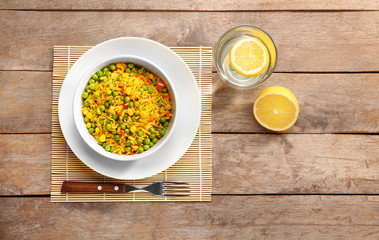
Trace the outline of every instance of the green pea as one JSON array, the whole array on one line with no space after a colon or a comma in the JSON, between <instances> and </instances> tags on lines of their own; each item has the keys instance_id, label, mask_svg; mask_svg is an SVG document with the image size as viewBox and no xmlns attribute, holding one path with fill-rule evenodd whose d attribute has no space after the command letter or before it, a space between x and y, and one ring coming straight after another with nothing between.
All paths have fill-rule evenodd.
<instances>
[{"instance_id":1,"label":"green pea","mask_svg":"<svg viewBox=\"0 0 379 240\"><path fill-rule=\"evenodd\" d=\"M115 135L117 134L117 131L112 131L112 134Z\"/></svg>"},{"instance_id":2,"label":"green pea","mask_svg":"<svg viewBox=\"0 0 379 240\"><path fill-rule=\"evenodd\" d=\"M164 125L166 128L169 126L169 122L165 122Z\"/></svg>"},{"instance_id":3,"label":"green pea","mask_svg":"<svg viewBox=\"0 0 379 240\"><path fill-rule=\"evenodd\" d=\"M130 97L125 97L124 100L125 102L129 102L130 101Z\"/></svg>"},{"instance_id":4,"label":"green pea","mask_svg":"<svg viewBox=\"0 0 379 240\"><path fill-rule=\"evenodd\" d=\"M117 142L120 138L120 136L119 135L115 135L114 138Z\"/></svg>"},{"instance_id":5,"label":"green pea","mask_svg":"<svg viewBox=\"0 0 379 240\"><path fill-rule=\"evenodd\" d=\"M90 91L90 86L88 84L85 89L88 91L89 89Z\"/></svg>"},{"instance_id":6,"label":"green pea","mask_svg":"<svg viewBox=\"0 0 379 240\"><path fill-rule=\"evenodd\" d=\"M166 118L165 117L161 117L160 120L161 123L165 123L166 122Z\"/></svg>"},{"instance_id":7,"label":"green pea","mask_svg":"<svg viewBox=\"0 0 379 240\"><path fill-rule=\"evenodd\" d=\"M144 72L142 68L138 70L139 75L140 74L143 74Z\"/></svg>"},{"instance_id":8,"label":"green pea","mask_svg":"<svg viewBox=\"0 0 379 240\"><path fill-rule=\"evenodd\" d=\"M129 102L129 107L133 107L134 105L134 103L133 102Z\"/></svg>"},{"instance_id":9,"label":"green pea","mask_svg":"<svg viewBox=\"0 0 379 240\"><path fill-rule=\"evenodd\" d=\"M126 129L124 130L125 134L129 134L130 132L130 130L128 129Z\"/></svg>"},{"instance_id":10,"label":"green pea","mask_svg":"<svg viewBox=\"0 0 379 240\"><path fill-rule=\"evenodd\" d=\"M98 77L103 76L103 72L100 70L96 72L96 74Z\"/></svg>"},{"instance_id":11,"label":"green pea","mask_svg":"<svg viewBox=\"0 0 379 240\"><path fill-rule=\"evenodd\" d=\"M101 81L104 81L106 78L106 76L102 76L98 79Z\"/></svg>"},{"instance_id":12,"label":"green pea","mask_svg":"<svg viewBox=\"0 0 379 240\"><path fill-rule=\"evenodd\" d=\"M130 152L131 151L131 147L126 147L125 150L126 152Z\"/></svg>"},{"instance_id":13,"label":"green pea","mask_svg":"<svg viewBox=\"0 0 379 240\"><path fill-rule=\"evenodd\" d=\"M168 90L165 86L162 90L162 93L167 93L168 91Z\"/></svg>"},{"instance_id":14,"label":"green pea","mask_svg":"<svg viewBox=\"0 0 379 240\"><path fill-rule=\"evenodd\" d=\"M109 124L106 125L107 131L111 129L112 125L111 127L111 124L107 123Z\"/></svg>"},{"instance_id":15,"label":"green pea","mask_svg":"<svg viewBox=\"0 0 379 240\"><path fill-rule=\"evenodd\" d=\"M97 98L99 97L99 93L98 92L94 92L93 95L96 99Z\"/></svg>"},{"instance_id":16,"label":"green pea","mask_svg":"<svg viewBox=\"0 0 379 240\"><path fill-rule=\"evenodd\" d=\"M129 140L126 141L126 146L129 146L127 147L131 146L131 141Z\"/></svg>"},{"instance_id":17,"label":"green pea","mask_svg":"<svg viewBox=\"0 0 379 240\"><path fill-rule=\"evenodd\" d=\"M102 105L99 107L100 111L104 112L105 111L105 107L106 106Z\"/></svg>"},{"instance_id":18,"label":"green pea","mask_svg":"<svg viewBox=\"0 0 379 240\"><path fill-rule=\"evenodd\" d=\"M95 129L93 128L89 128L89 133L91 134L95 132Z\"/></svg>"},{"instance_id":19,"label":"green pea","mask_svg":"<svg viewBox=\"0 0 379 240\"><path fill-rule=\"evenodd\" d=\"M121 101L124 101L124 96L120 96Z\"/></svg>"},{"instance_id":20,"label":"green pea","mask_svg":"<svg viewBox=\"0 0 379 240\"><path fill-rule=\"evenodd\" d=\"M112 121L109 119L107 119L107 123L111 123Z\"/></svg>"},{"instance_id":21,"label":"green pea","mask_svg":"<svg viewBox=\"0 0 379 240\"><path fill-rule=\"evenodd\" d=\"M118 81L122 81L122 77L120 76L118 76L117 79Z\"/></svg>"},{"instance_id":22,"label":"green pea","mask_svg":"<svg viewBox=\"0 0 379 240\"><path fill-rule=\"evenodd\" d=\"M130 133L130 134L133 138L136 134L137 133Z\"/></svg>"},{"instance_id":23,"label":"green pea","mask_svg":"<svg viewBox=\"0 0 379 240\"><path fill-rule=\"evenodd\" d=\"M144 90L142 88L139 88L138 90L141 94Z\"/></svg>"},{"instance_id":24,"label":"green pea","mask_svg":"<svg viewBox=\"0 0 379 240\"><path fill-rule=\"evenodd\" d=\"M153 88L151 87L148 88L148 93L151 94L153 93Z\"/></svg>"},{"instance_id":25,"label":"green pea","mask_svg":"<svg viewBox=\"0 0 379 240\"><path fill-rule=\"evenodd\" d=\"M96 116L97 114L97 110L95 108L93 112Z\"/></svg>"},{"instance_id":26,"label":"green pea","mask_svg":"<svg viewBox=\"0 0 379 240\"><path fill-rule=\"evenodd\" d=\"M116 100L112 99L110 101L109 99L109 104L112 105L116 102L114 101Z\"/></svg>"},{"instance_id":27,"label":"green pea","mask_svg":"<svg viewBox=\"0 0 379 240\"><path fill-rule=\"evenodd\" d=\"M109 103L107 102L104 104L105 108L109 108Z\"/></svg>"},{"instance_id":28,"label":"green pea","mask_svg":"<svg viewBox=\"0 0 379 240\"><path fill-rule=\"evenodd\" d=\"M144 145L143 147L145 151L149 149L151 147L148 145Z\"/></svg>"},{"instance_id":29,"label":"green pea","mask_svg":"<svg viewBox=\"0 0 379 240\"><path fill-rule=\"evenodd\" d=\"M121 129L126 129L126 128L125 124L120 124ZM125 131L124 130L124 132L125 132Z\"/></svg>"},{"instance_id":30,"label":"green pea","mask_svg":"<svg viewBox=\"0 0 379 240\"><path fill-rule=\"evenodd\" d=\"M135 113L136 116L139 116L140 112L137 110Z\"/></svg>"},{"instance_id":31,"label":"green pea","mask_svg":"<svg viewBox=\"0 0 379 240\"><path fill-rule=\"evenodd\" d=\"M127 121L128 119L128 115L126 113L123 118Z\"/></svg>"},{"instance_id":32,"label":"green pea","mask_svg":"<svg viewBox=\"0 0 379 240\"><path fill-rule=\"evenodd\" d=\"M142 153L144 150L144 148L142 147L138 147L137 151L138 153Z\"/></svg>"},{"instance_id":33,"label":"green pea","mask_svg":"<svg viewBox=\"0 0 379 240\"><path fill-rule=\"evenodd\" d=\"M128 129L130 129L131 126L127 124L126 127Z\"/></svg>"},{"instance_id":34,"label":"green pea","mask_svg":"<svg viewBox=\"0 0 379 240\"><path fill-rule=\"evenodd\" d=\"M84 122L87 123L89 122L89 118L88 117L84 117Z\"/></svg>"},{"instance_id":35,"label":"green pea","mask_svg":"<svg viewBox=\"0 0 379 240\"><path fill-rule=\"evenodd\" d=\"M118 120L117 122L119 125L123 124L123 121L122 120Z\"/></svg>"},{"instance_id":36,"label":"green pea","mask_svg":"<svg viewBox=\"0 0 379 240\"><path fill-rule=\"evenodd\" d=\"M143 136L144 132L143 134L143 131L139 130L141 131L138 131L138 135L141 136Z\"/></svg>"},{"instance_id":37,"label":"green pea","mask_svg":"<svg viewBox=\"0 0 379 240\"><path fill-rule=\"evenodd\" d=\"M90 84L94 84L96 81L95 80L91 78L88 82Z\"/></svg>"},{"instance_id":38,"label":"green pea","mask_svg":"<svg viewBox=\"0 0 379 240\"><path fill-rule=\"evenodd\" d=\"M155 144L158 142L158 138L155 138L151 141Z\"/></svg>"},{"instance_id":39,"label":"green pea","mask_svg":"<svg viewBox=\"0 0 379 240\"><path fill-rule=\"evenodd\" d=\"M149 138L147 138L144 140L144 144L150 144L150 142L151 142Z\"/></svg>"},{"instance_id":40,"label":"green pea","mask_svg":"<svg viewBox=\"0 0 379 240\"><path fill-rule=\"evenodd\" d=\"M100 119L102 120L99 120L100 125L104 125L104 120Z\"/></svg>"},{"instance_id":41,"label":"green pea","mask_svg":"<svg viewBox=\"0 0 379 240\"><path fill-rule=\"evenodd\" d=\"M111 71L114 71L116 68L115 64L112 64L109 66Z\"/></svg>"},{"instance_id":42,"label":"green pea","mask_svg":"<svg viewBox=\"0 0 379 240\"><path fill-rule=\"evenodd\" d=\"M128 68L126 68L125 71L126 73L130 73L130 69Z\"/></svg>"},{"instance_id":43,"label":"green pea","mask_svg":"<svg viewBox=\"0 0 379 240\"><path fill-rule=\"evenodd\" d=\"M142 144L143 140L139 138L138 140L137 138L137 143L140 144Z\"/></svg>"},{"instance_id":44,"label":"green pea","mask_svg":"<svg viewBox=\"0 0 379 240\"><path fill-rule=\"evenodd\" d=\"M102 145L104 148L108 145L104 142Z\"/></svg>"},{"instance_id":45,"label":"green pea","mask_svg":"<svg viewBox=\"0 0 379 240\"><path fill-rule=\"evenodd\" d=\"M103 143L100 141L98 141L98 143L101 147Z\"/></svg>"},{"instance_id":46,"label":"green pea","mask_svg":"<svg viewBox=\"0 0 379 240\"><path fill-rule=\"evenodd\" d=\"M154 146L154 143L152 142L149 143L150 148Z\"/></svg>"},{"instance_id":47,"label":"green pea","mask_svg":"<svg viewBox=\"0 0 379 240\"><path fill-rule=\"evenodd\" d=\"M134 116L132 116L131 119L134 123L135 122L137 121L137 118Z\"/></svg>"},{"instance_id":48,"label":"green pea","mask_svg":"<svg viewBox=\"0 0 379 240\"><path fill-rule=\"evenodd\" d=\"M98 76L95 74L93 74L91 78L94 80L98 80Z\"/></svg>"},{"instance_id":49,"label":"green pea","mask_svg":"<svg viewBox=\"0 0 379 240\"><path fill-rule=\"evenodd\" d=\"M113 92L113 96L115 97L119 95L118 92L114 91L116 92Z\"/></svg>"},{"instance_id":50,"label":"green pea","mask_svg":"<svg viewBox=\"0 0 379 240\"><path fill-rule=\"evenodd\" d=\"M97 86L93 83L92 82L89 86L91 90L94 90L96 87Z\"/></svg>"},{"instance_id":51,"label":"green pea","mask_svg":"<svg viewBox=\"0 0 379 240\"><path fill-rule=\"evenodd\" d=\"M140 105L139 101L135 101L134 104L135 107L138 107Z\"/></svg>"},{"instance_id":52,"label":"green pea","mask_svg":"<svg viewBox=\"0 0 379 240\"><path fill-rule=\"evenodd\" d=\"M142 88L145 92L148 88L146 85L143 85Z\"/></svg>"},{"instance_id":53,"label":"green pea","mask_svg":"<svg viewBox=\"0 0 379 240\"><path fill-rule=\"evenodd\" d=\"M117 120L118 118L117 114L113 114L112 117L114 120Z\"/></svg>"},{"instance_id":54,"label":"green pea","mask_svg":"<svg viewBox=\"0 0 379 240\"><path fill-rule=\"evenodd\" d=\"M112 73L109 71L107 71L106 74L106 76L109 76L107 77L111 76Z\"/></svg>"},{"instance_id":55,"label":"green pea","mask_svg":"<svg viewBox=\"0 0 379 240\"><path fill-rule=\"evenodd\" d=\"M151 127L149 130L150 133L154 133L156 131L154 127Z\"/></svg>"},{"instance_id":56,"label":"green pea","mask_svg":"<svg viewBox=\"0 0 379 240\"><path fill-rule=\"evenodd\" d=\"M129 69L133 69L134 68L134 64L133 63L129 63L128 66Z\"/></svg>"},{"instance_id":57,"label":"green pea","mask_svg":"<svg viewBox=\"0 0 379 240\"><path fill-rule=\"evenodd\" d=\"M96 123L94 121L91 125L92 128L96 128Z\"/></svg>"},{"instance_id":58,"label":"green pea","mask_svg":"<svg viewBox=\"0 0 379 240\"><path fill-rule=\"evenodd\" d=\"M135 75L137 72L137 70L135 69L132 71Z\"/></svg>"},{"instance_id":59,"label":"green pea","mask_svg":"<svg viewBox=\"0 0 379 240\"><path fill-rule=\"evenodd\" d=\"M110 148L110 152L113 152L115 149L112 145Z\"/></svg>"},{"instance_id":60,"label":"green pea","mask_svg":"<svg viewBox=\"0 0 379 240\"><path fill-rule=\"evenodd\" d=\"M103 72L106 72L110 70L106 67L104 67L103 70Z\"/></svg>"},{"instance_id":61,"label":"green pea","mask_svg":"<svg viewBox=\"0 0 379 240\"><path fill-rule=\"evenodd\" d=\"M83 92L82 95L83 98L86 99L90 96L89 95L87 92Z\"/></svg>"},{"instance_id":62,"label":"green pea","mask_svg":"<svg viewBox=\"0 0 379 240\"><path fill-rule=\"evenodd\" d=\"M89 107L90 105L90 103L86 101L85 103L84 101L84 106Z\"/></svg>"},{"instance_id":63,"label":"green pea","mask_svg":"<svg viewBox=\"0 0 379 240\"><path fill-rule=\"evenodd\" d=\"M155 80L152 81L153 85L153 86L157 86L157 81Z\"/></svg>"},{"instance_id":64,"label":"green pea","mask_svg":"<svg viewBox=\"0 0 379 240\"><path fill-rule=\"evenodd\" d=\"M165 131L164 130L160 130L160 135L163 136L165 135Z\"/></svg>"},{"instance_id":65,"label":"green pea","mask_svg":"<svg viewBox=\"0 0 379 240\"><path fill-rule=\"evenodd\" d=\"M149 137L151 140L155 138L156 136L153 132Z\"/></svg>"},{"instance_id":66,"label":"green pea","mask_svg":"<svg viewBox=\"0 0 379 240\"><path fill-rule=\"evenodd\" d=\"M105 146L105 150L109 152L111 149L111 147L107 145Z\"/></svg>"},{"instance_id":67,"label":"green pea","mask_svg":"<svg viewBox=\"0 0 379 240\"><path fill-rule=\"evenodd\" d=\"M108 96L112 94L112 91L111 90L107 90L106 93Z\"/></svg>"}]
</instances>

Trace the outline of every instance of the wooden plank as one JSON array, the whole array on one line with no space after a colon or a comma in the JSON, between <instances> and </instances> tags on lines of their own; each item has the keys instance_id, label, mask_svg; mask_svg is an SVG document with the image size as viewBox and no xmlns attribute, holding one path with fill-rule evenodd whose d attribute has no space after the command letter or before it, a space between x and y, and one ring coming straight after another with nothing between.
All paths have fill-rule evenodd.
<instances>
[{"instance_id":1,"label":"wooden plank","mask_svg":"<svg viewBox=\"0 0 379 240\"><path fill-rule=\"evenodd\" d=\"M379 135L301 134L288 134L284 135L270 134L213 134L213 172L214 176L213 187L213 193L237 194L254 193L282 193L286 194L309 193L315 194L319 193L334 194L345 193L378 194L379 190Z\"/></svg>"},{"instance_id":2,"label":"wooden plank","mask_svg":"<svg viewBox=\"0 0 379 240\"><path fill-rule=\"evenodd\" d=\"M242 0L234 1L233 4L225 0L219 1L213 0L209 1L195 0L190 1L158 0L150 0L138 2L134 1L115 0L111 1L104 0L98 1L87 0L65 1L60 1L56 0L46 1L35 0L27 1L15 0L17 1L7 0L0 1L0 9L4 9L57 10L159 10L202 11L229 11L238 10L242 11L261 10L379 10L379 1L375 0L366 0L362 1L354 0L330 1L316 0L287 1L263 0L249 1L251 0Z\"/></svg>"},{"instance_id":3,"label":"wooden plank","mask_svg":"<svg viewBox=\"0 0 379 240\"><path fill-rule=\"evenodd\" d=\"M286 87L293 91L300 103L300 115L297 123L287 132L294 133L379 133L379 106L376 101L379 97L379 74L290 74L274 73L267 82L256 88L244 91L232 89L222 82L218 74L213 74L213 87L212 132L268 132L255 121L252 114L252 107L254 99L262 89L274 85L278 85ZM0 120L0 133L32 133L51 132L51 72L11 71L0 71L0 86L2 90L0 96L0 102L4 103Z\"/></svg>"},{"instance_id":4,"label":"wooden plank","mask_svg":"<svg viewBox=\"0 0 379 240\"><path fill-rule=\"evenodd\" d=\"M213 194L291 194L295 193L308 194L336 194L340 193L351 194L379 194L379 148L379 135L370 135L288 134L284 135L268 134L213 134ZM0 195L15 195L50 194L50 175L51 137L46 134L2 134L0 138Z\"/></svg>"},{"instance_id":5,"label":"wooden plank","mask_svg":"<svg viewBox=\"0 0 379 240\"><path fill-rule=\"evenodd\" d=\"M93 12L79 11L24 11L2 10L0 16L0 21L4 30L0 36L0 53L2 57L0 61L0 70L52 70L52 45L94 45L111 38L126 36L136 36L149 38L170 46L215 46L218 39L225 31L234 26L250 23L263 28L272 36L277 45L279 58L276 72L356 72L379 71L379 25L379 11L351 11L333 12L323 11L311 12L307 11L301 12L286 11L282 12L269 11L263 12L167 12L155 11L109 12L97 11Z\"/></svg>"},{"instance_id":6,"label":"wooden plank","mask_svg":"<svg viewBox=\"0 0 379 240\"><path fill-rule=\"evenodd\" d=\"M0 135L0 195L21 195L50 194L50 170L51 148L51 134L41 134L37 135L33 134L27 134L7 135Z\"/></svg>"},{"instance_id":7,"label":"wooden plank","mask_svg":"<svg viewBox=\"0 0 379 240\"><path fill-rule=\"evenodd\" d=\"M158 203L136 203L132 204L122 203L74 203L50 204L48 198L1 198L0 203L2 207L0 214L1 231L2 239L53 239L57 237L65 239L209 239L347 239L379 239L379 196L353 196L214 196L211 203L166 202Z\"/></svg>"},{"instance_id":8,"label":"wooden plank","mask_svg":"<svg viewBox=\"0 0 379 240\"><path fill-rule=\"evenodd\" d=\"M52 93L52 74L49 72L28 72L0 71L0 87L1 91L0 96L0 101L2 104L2 114L0 114L0 132L4 133L15 132L51 132L51 115Z\"/></svg>"},{"instance_id":9,"label":"wooden plank","mask_svg":"<svg viewBox=\"0 0 379 240\"><path fill-rule=\"evenodd\" d=\"M277 85L285 87L291 90L298 99L300 106L300 112L298 120L292 128L286 131L292 133L379 133L379 107L378 103L379 95L379 74L274 74L263 84L259 87L247 90L238 90L231 88L223 82L220 76L215 74L213 80L212 132L270 132L262 127L254 118L252 108L256 97L260 91L267 87Z\"/></svg>"}]
</instances>

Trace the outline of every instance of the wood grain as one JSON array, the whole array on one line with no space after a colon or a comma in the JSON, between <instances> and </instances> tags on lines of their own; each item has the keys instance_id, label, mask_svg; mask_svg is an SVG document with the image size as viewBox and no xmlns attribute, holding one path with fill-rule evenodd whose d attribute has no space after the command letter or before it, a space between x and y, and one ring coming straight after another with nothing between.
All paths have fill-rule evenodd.
<instances>
[{"instance_id":1,"label":"wood grain","mask_svg":"<svg viewBox=\"0 0 379 240\"><path fill-rule=\"evenodd\" d=\"M41 72L26 72L0 71L0 101L2 104L2 110L0 116L0 132L4 133L15 132L51 132L51 115L52 93L51 73Z\"/></svg>"},{"instance_id":2,"label":"wood grain","mask_svg":"<svg viewBox=\"0 0 379 240\"><path fill-rule=\"evenodd\" d=\"M148 10L164 10L197 11L233 11L240 10L244 11L257 10L379 10L379 2L376 0L364 0L366 1L352 0L329 1L319 0L283 1L267 0L257 0L253 1L247 0L239 0L231 2L224 0L220 1L214 0L209 1L195 0L189 1L165 0L151 0L143 1L117 0L109 1L105 0L97 1L89 0L63 1L53 0L49 1L33 0L28 1L16 0L4 0L0 2L0 9L14 9L47 10L51 9L56 10Z\"/></svg>"},{"instance_id":3,"label":"wood grain","mask_svg":"<svg viewBox=\"0 0 379 240\"><path fill-rule=\"evenodd\" d=\"M220 76L215 74L213 78L212 132L270 132L258 124L253 115L253 104L257 95L266 87L278 85L285 87L291 90L297 98L300 106L300 112L298 120L292 128L286 131L292 133L379 133L379 107L378 103L379 95L379 74L274 74L264 83L259 87L248 90L239 90L233 89L223 82Z\"/></svg>"},{"instance_id":4,"label":"wood grain","mask_svg":"<svg viewBox=\"0 0 379 240\"><path fill-rule=\"evenodd\" d=\"M49 194L50 190L50 170L51 148L51 134L45 134L40 135L30 134L7 134L5 135L0 135L0 195L24 195L45 194Z\"/></svg>"},{"instance_id":5,"label":"wood grain","mask_svg":"<svg viewBox=\"0 0 379 240\"><path fill-rule=\"evenodd\" d=\"M295 134L278 135L274 134L213 134L213 194L262 194L270 193L291 194L295 193L310 194L336 194L340 193L353 194L379 194L379 181L378 177L379 167L379 136L375 135ZM50 194L50 170L51 140L50 135L44 134L2 134L0 138L0 195Z\"/></svg>"},{"instance_id":6,"label":"wood grain","mask_svg":"<svg viewBox=\"0 0 379 240\"><path fill-rule=\"evenodd\" d=\"M3 29L12 29L3 32L0 36L0 53L2 57L0 61L0 70L52 70L52 45L94 45L111 38L126 36L136 36L149 38L170 46L215 46L217 40L225 31L234 26L242 24L253 24L266 30L273 38L277 45L278 51L278 63L276 72L356 72L379 71L379 47L379 12L375 11L301 12L286 11L282 12L269 11L265 12L165 12L155 11L109 12L97 11L93 12L73 11L24 11L2 10L0 16Z\"/></svg>"},{"instance_id":7,"label":"wood grain","mask_svg":"<svg viewBox=\"0 0 379 240\"><path fill-rule=\"evenodd\" d=\"M0 226L2 239L52 239L58 236L62 239L201 239L332 239L377 239L379 235L379 199L376 195L371 197L363 196L214 196L211 203L188 203L184 202L168 203L135 203L131 204L121 203L73 203L55 204L49 203L49 198L1 198Z\"/></svg>"},{"instance_id":8,"label":"wood grain","mask_svg":"<svg viewBox=\"0 0 379 240\"><path fill-rule=\"evenodd\" d=\"M292 133L379 133L379 107L377 99L379 99L379 74L290 74L274 73L268 81L259 87L244 91L232 89L222 82L218 74L213 74L213 103L212 132L254 132L261 133L268 132L255 121L252 114L252 105L255 98L262 89L274 85L278 85L286 87L293 91L300 104L300 116L297 123L287 132ZM51 132L51 80L52 76L50 72L10 71L0 71L0 102L5 103L2 108L3 114L0 114L0 133L32 133Z\"/></svg>"}]
</instances>

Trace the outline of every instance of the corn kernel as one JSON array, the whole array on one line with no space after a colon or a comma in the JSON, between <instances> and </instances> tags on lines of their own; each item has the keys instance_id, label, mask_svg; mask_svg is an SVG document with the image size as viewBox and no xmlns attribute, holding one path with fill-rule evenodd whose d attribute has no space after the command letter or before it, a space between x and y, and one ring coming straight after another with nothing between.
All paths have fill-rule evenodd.
<instances>
[{"instance_id":1,"label":"corn kernel","mask_svg":"<svg viewBox=\"0 0 379 240\"><path fill-rule=\"evenodd\" d=\"M88 117L90 119L92 119L92 113L88 112L86 113L86 117Z\"/></svg>"},{"instance_id":2,"label":"corn kernel","mask_svg":"<svg viewBox=\"0 0 379 240\"><path fill-rule=\"evenodd\" d=\"M137 132L136 131L136 127L135 126L131 126L130 131L133 133Z\"/></svg>"},{"instance_id":3,"label":"corn kernel","mask_svg":"<svg viewBox=\"0 0 379 240\"><path fill-rule=\"evenodd\" d=\"M99 140L101 141L99 142L105 142L106 138L106 137L103 133L103 136L102 134Z\"/></svg>"},{"instance_id":4,"label":"corn kernel","mask_svg":"<svg viewBox=\"0 0 379 240\"><path fill-rule=\"evenodd\" d=\"M132 92L132 88L130 87L129 87L127 89L126 87L126 92L129 96Z\"/></svg>"},{"instance_id":5,"label":"corn kernel","mask_svg":"<svg viewBox=\"0 0 379 240\"><path fill-rule=\"evenodd\" d=\"M167 104L165 107L166 110L170 110L172 108L171 104Z\"/></svg>"},{"instance_id":6,"label":"corn kernel","mask_svg":"<svg viewBox=\"0 0 379 240\"><path fill-rule=\"evenodd\" d=\"M88 129L91 128L91 123L87 123L86 126Z\"/></svg>"},{"instance_id":7,"label":"corn kernel","mask_svg":"<svg viewBox=\"0 0 379 240\"><path fill-rule=\"evenodd\" d=\"M133 109L129 108L127 110L128 115L132 116L134 113L133 114Z\"/></svg>"},{"instance_id":8,"label":"corn kernel","mask_svg":"<svg viewBox=\"0 0 379 240\"><path fill-rule=\"evenodd\" d=\"M95 132L96 134L99 133L100 129L97 127L96 126Z\"/></svg>"},{"instance_id":9,"label":"corn kernel","mask_svg":"<svg viewBox=\"0 0 379 240\"><path fill-rule=\"evenodd\" d=\"M147 117L147 113L144 111L140 112L141 119L142 118L146 118Z\"/></svg>"}]
</instances>

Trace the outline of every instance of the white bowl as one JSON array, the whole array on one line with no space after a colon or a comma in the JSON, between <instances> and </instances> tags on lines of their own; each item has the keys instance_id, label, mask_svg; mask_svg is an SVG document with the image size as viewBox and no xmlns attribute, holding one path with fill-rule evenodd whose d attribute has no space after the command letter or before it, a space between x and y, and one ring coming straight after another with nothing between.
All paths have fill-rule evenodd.
<instances>
[{"instance_id":1,"label":"white bowl","mask_svg":"<svg viewBox=\"0 0 379 240\"><path fill-rule=\"evenodd\" d=\"M178 110L175 106L177 96L173 87L171 79L155 64L148 60L138 56L130 55L122 55L120 56L112 57L101 61L94 65L81 77L76 89L73 102L73 111L74 121L78 131L82 138L93 150L107 158L120 161L131 161L140 159L152 154L166 143L174 129L176 124L176 114ZM133 63L136 65L141 66L160 77L164 82L169 91L170 97L172 104L172 117L166 133L152 148L139 154L129 155L120 155L108 152L101 146L97 142L95 138L88 132L82 113L83 100L82 95L89 80L93 74L112 63L116 63L118 62Z\"/></svg>"}]
</instances>

